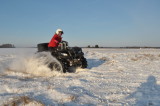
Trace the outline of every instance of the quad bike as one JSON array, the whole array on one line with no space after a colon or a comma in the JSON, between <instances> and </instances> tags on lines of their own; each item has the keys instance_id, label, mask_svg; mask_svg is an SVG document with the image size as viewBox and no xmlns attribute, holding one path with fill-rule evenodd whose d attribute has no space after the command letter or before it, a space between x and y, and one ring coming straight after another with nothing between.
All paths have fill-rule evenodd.
<instances>
[{"instance_id":1,"label":"quad bike","mask_svg":"<svg viewBox=\"0 0 160 106\"><path fill-rule=\"evenodd\" d=\"M48 48L48 43L41 43L37 45L38 49L38 53L44 52L48 52L51 53L51 56L55 57L58 62L58 63L54 61L48 61L48 67L52 70L56 69L56 71L58 71L62 73L69 72L70 72L70 69L79 67L82 68L87 68L87 62L85 56L84 58L84 53L83 53L81 48L79 47L68 47L68 42L64 41L60 42L58 47L54 49L56 50L54 51L50 51Z\"/></svg>"}]
</instances>

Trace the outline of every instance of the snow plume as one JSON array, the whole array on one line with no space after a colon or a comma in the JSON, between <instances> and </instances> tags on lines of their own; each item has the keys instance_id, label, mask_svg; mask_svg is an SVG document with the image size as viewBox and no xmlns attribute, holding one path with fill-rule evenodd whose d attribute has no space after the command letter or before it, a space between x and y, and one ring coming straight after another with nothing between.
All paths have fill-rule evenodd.
<instances>
[{"instance_id":1,"label":"snow plume","mask_svg":"<svg viewBox=\"0 0 160 106\"><path fill-rule=\"evenodd\" d=\"M0 66L0 72L1 74L4 70L4 68L1 64Z\"/></svg>"},{"instance_id":2,"label":"snow plume","mask_svg":"<svg viewBox=\"0 0 160 106\"><path fill-rule=\"evenodd\" d=\"M60 64L57 59L52 56L51 55L51 54L47 52L43 52L41 53L37 53L33 55L25 55L24 57L24 55L17 58L15 58L15 59L11 65L10 64L9 70L12 71L20 72L34 75L35 76L48 76L48 77L60 75L62 73L57 72L56 69L55 69L51 71L51 70L48 66L51 62L55 62L59 64ZM62 68L61 69L62 71Z\"/></svg>"},{"instance_id":3,"label":"snow plume","mask_svg":"<svg viewBox=\"0 0 160 106\"><path fill-rule=\"evenodd\" d=\"M12 60L13 56L11 55L1 55L0 58L0 74L4 72L5 70L9 65L12 61L13 59Z\"/></svg>"}]
</instances>

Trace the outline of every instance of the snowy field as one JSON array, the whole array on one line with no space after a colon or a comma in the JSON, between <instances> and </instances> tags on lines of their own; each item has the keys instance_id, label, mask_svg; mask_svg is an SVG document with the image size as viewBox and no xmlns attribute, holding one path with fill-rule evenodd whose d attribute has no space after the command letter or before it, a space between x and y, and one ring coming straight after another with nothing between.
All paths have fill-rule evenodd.
<instances>
[{"instance_id":1,"label":"snowy field","mask_svg":"<svg viewBox=\"0 0 160 106\"><path fill-rule=\"evenodd\" d=\"M43 64L39 65L40 60L35 56L36 48L12 48L8 49L2 48L0 50L0 105L13 105L42 106L46 105L57 106L77 106L75 105L82 106L122 106L160 106L160 49L92 49L84 48L83 51L88 62L88 69L76 69L76 73L69 73L61 74L56 72L52 72Z\"/></svg>"}]
</instances>

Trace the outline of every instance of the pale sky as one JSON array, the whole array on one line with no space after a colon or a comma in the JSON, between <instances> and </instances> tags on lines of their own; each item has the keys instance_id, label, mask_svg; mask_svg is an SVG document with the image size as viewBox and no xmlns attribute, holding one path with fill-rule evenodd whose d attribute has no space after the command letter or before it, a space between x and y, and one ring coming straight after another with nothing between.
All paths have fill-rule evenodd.
<instances>
[{"instance_id":1,"label":"pale sky","mask_svg":"<svg viewBox=\"0 0 160 106\"><path fill-rule=\"evenodd\" d=\"M160 46L160 0L0 0L0 45L5 43L9 43L13 44L17 47L35 47L38 43L49 42L58 27L64 30L63 40L68 41L70 46L83 46L85 47L89 45L93 46L97 44L100 46L110 47L129 46Z\"/></svg>"}]
</instances>

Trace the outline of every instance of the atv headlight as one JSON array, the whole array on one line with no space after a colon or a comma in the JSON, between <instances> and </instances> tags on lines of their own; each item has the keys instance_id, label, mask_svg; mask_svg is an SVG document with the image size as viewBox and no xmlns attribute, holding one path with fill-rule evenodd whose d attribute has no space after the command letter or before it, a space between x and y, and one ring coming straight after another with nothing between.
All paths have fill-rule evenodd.
<instances>
[{"instance_id":1,"label":"atv headlight","mask_svg":"<svg viewBox=\"0 0 160 106\"><path fill-rule=\"evenodd\" d=\"M66 53L60 53L64 56L68 56L68 54Z\"/></svg>"}]
</instances>

